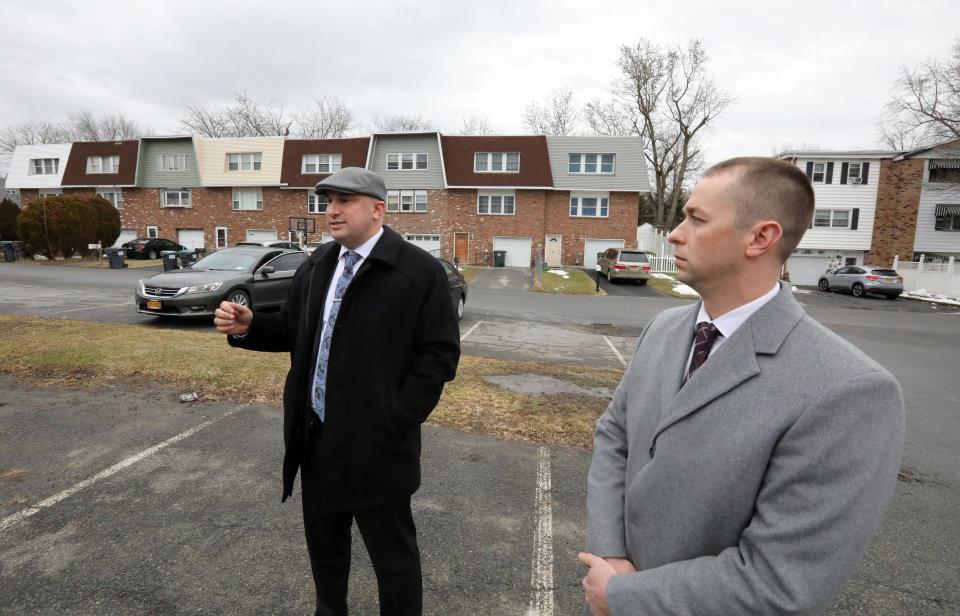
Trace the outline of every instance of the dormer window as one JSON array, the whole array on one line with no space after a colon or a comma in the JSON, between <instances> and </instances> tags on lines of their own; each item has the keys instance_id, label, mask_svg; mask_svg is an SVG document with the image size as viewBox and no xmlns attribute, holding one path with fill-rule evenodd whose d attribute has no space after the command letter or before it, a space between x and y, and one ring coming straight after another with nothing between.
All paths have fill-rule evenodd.
<instances>
[{"instance_id":1,"label":"dormer window","mask_svg":"<svg viewBox=\"0 0 960 616\"><path fill-rule=\"evenodd\" d=\"M111 156L89 156L87 159L87 174L114 174L118 172L119 166L119 155L113 155Z\"/></svg>"},{"instance_id":2,"label":"dormer window","mask_svg":"<svg viewBox=\"0 0 960 616\"><path fill-rule=\"evenodd\" d=\"M481 173L514 173L519 172L520 156L520 152L475 152L475 160L474 171Z\"/></svg>"},{"instance_id":3,"label":"dormer window","mask_svg":"<svg viewBox=\"0 0 960 616\"><path fill-rule=\"evenodd\" d=\"M613 174L615 170L615 154L609 153L569 153L568 173L573 174Z\"/></svg>"},{"instance_id":4,"label":"dormer window","mask_svg":"<svg viewBox=\"0 0 960 616\"><path fill-rule=\"evenodd\" d=\"M428 155L425 151L416 153L390 153L386 154L386 168L389 170L428 170Z\"/></svg>"},{"instance_id":5,"label":"dormer window","mask_svg":"<svg viewBox=\"0 0 960 616\"><path fill-rule=\"evenodd\" d=\"M251 153L233 153L227 154L227 169L230 171L257 171L261 170L261 164L262 152L253 152Z\"/></svg>"},{"instance_id":6,"label":"dormer window","mask_svg":"<svg viewBox=\"0 0 960 616\"><path fill-rule=\"evenodd\" d=\"M308 173L312 174L323 173L332 173L341 169L341 154L305 154L302 158L302 164L301 173Z\"/></svg>"},{"instance_id":7,"label":"dormer window","mask_svg":"<svg viewBox=\"0 0 960 616\"><path fill-rule=\"evenodd\" d=\"M54 175L58 173L59 163L59 158L44 158L42 159L30 159L30 175Z\"/></svg>"}]
</instances>

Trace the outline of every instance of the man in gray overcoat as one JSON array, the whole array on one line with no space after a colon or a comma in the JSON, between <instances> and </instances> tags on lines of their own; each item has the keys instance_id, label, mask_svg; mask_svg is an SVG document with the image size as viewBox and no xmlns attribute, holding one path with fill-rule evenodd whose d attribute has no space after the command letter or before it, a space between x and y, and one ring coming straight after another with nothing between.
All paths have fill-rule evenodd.
<instances>
[{"instance_id":1,"label":"man in gray overcoat","mask_svg":"<svg viewBox=\"0 0 960 616\"><path fill-rule=\"evenodd\" d=\"M903 449L904 415L902 395L896 379L866 355L807 316L786 285L777 282L781 268L812 222L815 197L808 178L794 164L769 158L737 158L708 169L684 207L685 219L668 237L676 247L678 278L699 292L703 301L694 306L670 309L656 316L641 334L636 353L609 406L597 424L594 454L588 480L587 551L579 557L589 569L583 583L590 612L600 615L794 615L823 613L854 572L893 494Z\"/></svg>"}]
</instances>

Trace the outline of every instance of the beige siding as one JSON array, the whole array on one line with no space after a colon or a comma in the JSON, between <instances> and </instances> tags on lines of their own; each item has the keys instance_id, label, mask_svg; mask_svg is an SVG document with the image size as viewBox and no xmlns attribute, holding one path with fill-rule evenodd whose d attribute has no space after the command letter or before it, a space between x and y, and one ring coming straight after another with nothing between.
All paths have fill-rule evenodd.
<instances>
[{"instance_id":1,"label":"beige siding","mask_svg":"<svg viewBox=\"0 0 960 616\"><path fill-rule=\"evenodd\" d=\"M279 186L284 143L284 137L219 138L213 139L196 137L196 152L199 164L201 183L205 186ZM227 171L227 153L248 153L261 152L261 169L257 171Z\"/></svg>"},{"instance_id":2,"label":"beige siding","mask_svg":"<svg viewBox=\"0 0 960 616\"><path fill-rule=\"evenodd\" d=\"M594 137L546 136L554 185L556 190L584 190L648 192L650 188L646 164L640 139L636 137ZM603 153L616 154L614 174L573 174L569 172L569 157L570 153L598 154Z\"/></svg>"}]
</instances>

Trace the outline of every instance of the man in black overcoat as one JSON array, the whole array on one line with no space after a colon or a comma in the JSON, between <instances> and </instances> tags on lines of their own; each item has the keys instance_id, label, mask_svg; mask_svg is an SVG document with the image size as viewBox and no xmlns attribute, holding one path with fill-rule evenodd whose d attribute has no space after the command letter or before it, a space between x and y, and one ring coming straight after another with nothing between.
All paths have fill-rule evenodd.
<instances>
[{"instance_id":1,"label":"man in black overcoat","mask_svg":"<svg viewBox=\"0 0 960 616\"><path fill-rule=\"evenodd\" d=\"M315 191L328 197L326 217L333 241L323 245L296 271L285 307L277 313L266 313L230 302L222 303L213 320L232 346L258 351L289 352L292 358L284 389L284 426L283 501L291 494L295 475L300 469L305 532L316 590L318 616L347 614L346 596L351 554L351 526L355 519L377 575L381 615L410 615L422 613L422 576L410 500L420 483L421 426L440 398L444 384L454 378L459 358L459 328L444 269L435 258L383 225L386 191L383 177L362 168L343 168L318 184Z\"/></svg>"}]
</instances>

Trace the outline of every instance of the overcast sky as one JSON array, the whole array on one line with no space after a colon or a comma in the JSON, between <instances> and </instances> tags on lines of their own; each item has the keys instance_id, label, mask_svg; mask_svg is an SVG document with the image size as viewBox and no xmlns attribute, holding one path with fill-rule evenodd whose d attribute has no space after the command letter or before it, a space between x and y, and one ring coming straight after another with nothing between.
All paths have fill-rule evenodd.
<instances>
[{"instance_id":1,"label":"overcast sky","mask_svg":"<svg viewBox=\"0 0 960 616\"><path fill-rule=\"evenodd\" d=\"M901 66L913 66L930 57L946 57L960 29L960 2L953 0L842 2L641 2L489 0L485 2L324 2L165 1L149 3L91 0L63 2L34 1L4 4L4 42L0 56L0 127L31 119L60 119L82 107L98 112L120 112L161 134L182 132L176 121L185 103L212 104L224 102L243 89L259 102L281 102L289 109L302 108L320 94L338 95L354 112L362 128L370 129L372 117L397 114L424 115L448 132L456 132L465 116L485 116L498 134L522 134L521 116L525 105L559 87L571 87L579 104L606 94L614 76L619 46L646 37L660 43L680 43L700 38L713 59L710 66L717 82L738 100L705 138L708 163L737 155L770 155L776 146L812 144L825 148L876 148L878 120Z\"/></svg>"}]
</instances>

